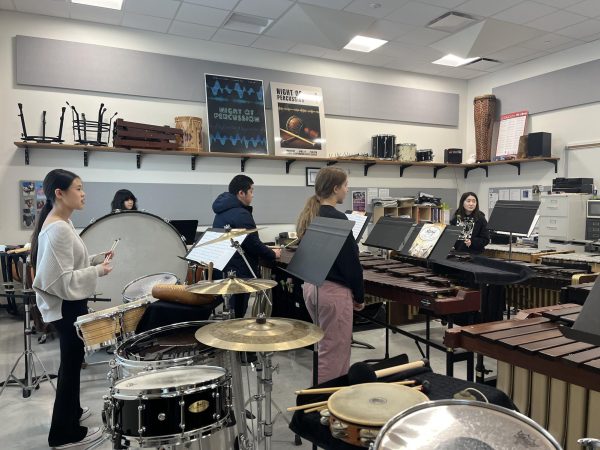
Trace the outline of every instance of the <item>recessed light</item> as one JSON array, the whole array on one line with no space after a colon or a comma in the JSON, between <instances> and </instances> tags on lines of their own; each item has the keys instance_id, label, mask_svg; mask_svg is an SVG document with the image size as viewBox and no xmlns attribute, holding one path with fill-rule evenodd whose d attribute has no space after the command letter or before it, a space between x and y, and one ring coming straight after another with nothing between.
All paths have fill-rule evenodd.
<instances>
[{"instance_id":1,"label":"recessed light","mask_svg":"<svg viewBox=\"0 0 600 450\"><path fill-rule=\"evenodd\" d=\"M373 38L357 35L344 47L344 49L357 51L364 52L369 52L383 45L389 41Z\"/></svg>"},{"instance_id":2,"label":"recessed light","mask_svg":"<svg viewBox=\"0 0 600 450\"><path fill-rule=\"evenodd\" d=\"M120 10L122 9L123 0L71 0L72 3L98 7Z\"/></svg>"},{"instance_id":3,"label":"recessed light","mask_svg":"<svg viewBox=\"0 0 600 450\"><path fill-rule=\"evenodd\" d=\"M468 58L462 58L453 54L449 54L431 63L435 64L442 65L453 67L457 67L465 65L475 61L482 58L478 57Z\"/></svg>"}]
</instances>

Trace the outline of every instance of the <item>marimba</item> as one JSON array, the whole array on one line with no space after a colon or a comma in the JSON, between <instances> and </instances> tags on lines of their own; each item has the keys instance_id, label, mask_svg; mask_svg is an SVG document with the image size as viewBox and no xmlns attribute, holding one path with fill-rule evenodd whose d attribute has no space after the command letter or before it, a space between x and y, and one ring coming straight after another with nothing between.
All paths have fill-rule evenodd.
<instances>
[{"instance_id":1,"label":"marimba","mask_svg":"<svg viewBox=\"0 0 600 450\"><path fill-rule=\"evenodd\" d=\"M520 261L530 263L540 263L542 257L556 254L567 253L566 251L558 251L547 249L540 249L536 248L513 245L509 251L509 245L499 244L488 244L485 248L484 255L491 258L509 260L509 254L511 261Z\"/></svg>"},{"instance_id":2,"label":"marimba","mask_svg":"<svg viewBox=\"0 0 600 450\"><path fill-rule=\"evenodd\" d=\"M600 254L594 253L569 253L565 254L557 254L547 255L542 257L542 263L552 265L564 267L582 269L594 273L600 272Z\"/></svg>"},{"instance_id":3,"label":"marimba","mask_svg":"<svg viewBox=\"0 0 600 450\"><path fill-rule=\"evenodd\" d=\"M567 450L580 449L576 439L583 437L600 437L598 422L600 415L600 348L587 343L574 341L563 336L558 325L570 326L578 316L581 306L572 304L566 304L543 308L521 311L516 319L450 329L446 331L445 344L450 348L463 348L498 360L497 387L509 395L521 412L527 415L549 431Z\"/></svg>"}]
</instances>

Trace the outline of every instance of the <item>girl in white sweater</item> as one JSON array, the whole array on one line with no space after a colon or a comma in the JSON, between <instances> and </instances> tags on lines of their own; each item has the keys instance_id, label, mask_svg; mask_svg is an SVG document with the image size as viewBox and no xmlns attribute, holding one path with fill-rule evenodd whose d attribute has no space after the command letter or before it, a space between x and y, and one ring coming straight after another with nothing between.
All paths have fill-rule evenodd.
<instances>
[{"instance_id":1,"label":"girl in white sweater","mask_svg":"<svg viewBox=\"0 0 600 450\"><path fill-rule=\"evenodd\" d=\"M84 209L85 196L81 179L74 173L59 168L48 173L43 182L46 203L38 218L32 239L31 258L36 270L33 287L36 293L36 302L45 322L52 322L59 334L61 363L59 368L57 389L48 441L50 447L63 448L90 443L101 437L101 431L96 427L89 429L80 425L80 421L90 416L89 408L81 408L79 401L80 395L80 371L84 356L83 342L77 335L74 323L78 316L87 314L87 298L94 294L98 277L107 275L112 269L109 263L112 253L101 254L90 258L83 242L76 232L70 219L73 211Z\"/></svg>"}]
</instances>

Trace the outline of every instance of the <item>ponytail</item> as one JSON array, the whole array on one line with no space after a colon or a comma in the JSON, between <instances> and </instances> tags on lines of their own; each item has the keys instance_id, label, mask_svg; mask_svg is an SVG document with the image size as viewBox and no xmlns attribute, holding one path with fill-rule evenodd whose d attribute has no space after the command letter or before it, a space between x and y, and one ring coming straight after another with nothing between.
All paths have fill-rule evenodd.
<instances>
[{"instance_id":1,"label":"ponytail","mask_svg":"<svg viewBox=\"0 0 600 450\"><path fill-rule=\"evenodd\" d=\"M34 269L36 269L37 260L38 242L39 235L42 227L48 215L52 208L51 200L47 199L43 207L40 211L36 218L36 222L33 233L31 239L30 261Z\"/></svg>"},{"instance_id":2,"label":"ponytail","mask_svg":"<svg viewBox=\"0 0 600 450\"><path fill-rule=\"evenodd\" d=\"M319 212L320 204L318 197L316 195L312 195L307 201L297 221L296 228L298 238L302 238L313 219L317 216Z\"/></svg>"}]
</instances>

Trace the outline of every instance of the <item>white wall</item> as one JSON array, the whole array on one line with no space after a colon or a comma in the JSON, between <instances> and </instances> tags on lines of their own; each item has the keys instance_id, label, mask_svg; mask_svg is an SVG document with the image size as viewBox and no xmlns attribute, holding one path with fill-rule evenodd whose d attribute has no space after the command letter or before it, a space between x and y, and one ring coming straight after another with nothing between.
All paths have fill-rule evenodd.
<instances>
[{"instance_id":1,"label":"white wall","mask_svg":"<svg viewBox=\"0 0 600 450\"><path fill-rule=\"evenodd\" d=\"M531 115L528 121L528 132L536 132L543 131L552 133L552 155L560 158L557 175L552 165L541 162L522 165L520 178L516 176L516 168L510 166L490 167L489 178L485 178L483 170L472 171L464 187L479 193L481 208L486 212L488 207L488 191L490 187L526 186L535 184L550 185L553 178L565 176L574 177L594 177L597 184L600 180L597 174L600 166L600 149L578 150L571 150L568 156L569 162L568 174L565 170L565 146L575 142L600 141L600 131L598 124L600 117L600 103L591 104ZM473 111L473 98L480 95L491 94L494 87L598 59L600 55L600 40L573 48L469 81L467 100L467 133L466 141L467 154L475 153L475 145Z\"/></svg>"},{"instance_id":2,"label":"white wall","mask_svg":"<svg viewBox=\"0 0 600 450\"><path fill-rule=\"evenodd\" d=\"M14 38L16 34L89 43L282 70L455 93L460 95L460 115L458 128L359 120L339 117L327 117L325 126L329 149L334 153L353 153L369 151L371 135L381 133L395 134L400 142L416 142L420 148L434 148L437 160L443 160L443 148L464 147L466 130L466 105L467 85L466 81L420 75L252 49L91 23L0 11L0 96L2 106L0 116L0 243L22 243L28 240L31 231L22 230L17 212L19 207L18 179L42 179L49 170L59 167L75 171L86 181L108 181L195 184L227 184L230 178L239 171L239 160L222 158L198 159L196 172L191 171L189 159L175 156L144 155L141 171L135 168L135 157L131 155L99 153L91 153L89 168L84 168L82 152L31 150L31 165L25 167L23 151L16 149L13 142L19 139L21 129L16 104L20 102L24 104L29 135L41 133L37 126L42 109L48 111L48 134L56 134L60 109L67 100L81 111L95 112L102 100L110 113L116 111L127 120L158 124L173 123L174 117L180 115L205 116L204 104L125 96L108 95L100 93L17 86L14 79ZM461 172L448 169L442 170L434 181L430 170L410 167L400 179L397 167L372 166L367 179L363 178L361 165L341 165L350 170L350 184L377 187L414 187L419 190L429 186L448 188L462 188ZM293 164L289 175L285 175L281 161L248 161L246 173L258 184L301 186L305 184L304 163ZM68 113L65 122L66 137L70 139L71 118ZM268 230L268 238L280 230ZM197 80L202 87L202 73ZM403 108L411 105L398 105Z\"/></svg>"}]
</instances>

